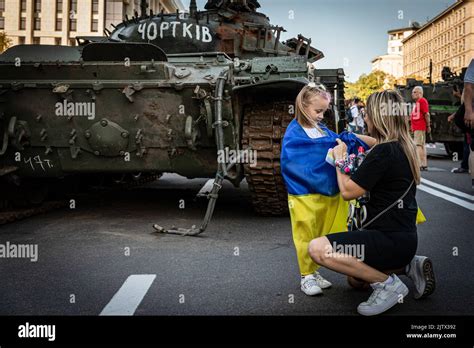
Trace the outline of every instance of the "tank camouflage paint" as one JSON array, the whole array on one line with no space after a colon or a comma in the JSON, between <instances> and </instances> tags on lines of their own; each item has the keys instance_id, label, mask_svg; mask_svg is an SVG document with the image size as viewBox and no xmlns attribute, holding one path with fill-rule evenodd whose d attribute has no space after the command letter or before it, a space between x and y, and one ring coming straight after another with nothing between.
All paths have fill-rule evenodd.
<instances>
[{"instance_id":1,"label":"tank camouflage paint","mask_svg":"<svg viewBox=\"0 0 474 348\"><path fill-rule=\"evenodd\" d=\"M279 38L284 28L272 25L264 14L257 12L258 1L208 1L205 11L198 11L193 0L189 13L164 14L142 13L117 25L115 30L104 37L79 37L77 47L28 45L14 46L0 56L0 179L4 188L18 187L31 180L50 180L84 175L145 174L177 173L189 178L215 177L228 179L237 187L246 176L256 212L266 215L279 215L287 213L287 195L281 176L279 162L281 143L286 127L293 117L294 99L301 88L310 81L321 82L335 96L334 102L327 115L327 122L334 127L339 112L343 110L344 73L342 69L309 69L312 63L323 57L323 53L310 46L311 40L300 35L283 43ZM217 154L223 151L256 151L257 163L219 163Z\"/></svg>"}]
</instances>

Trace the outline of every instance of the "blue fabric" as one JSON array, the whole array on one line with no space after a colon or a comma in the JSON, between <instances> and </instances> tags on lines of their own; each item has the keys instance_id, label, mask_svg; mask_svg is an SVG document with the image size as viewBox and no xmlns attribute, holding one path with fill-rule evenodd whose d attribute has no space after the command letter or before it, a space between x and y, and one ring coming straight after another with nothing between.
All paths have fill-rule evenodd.
<instances>
[{"instance_id":1,"label":"blue fabric","mask_svg":"<svg viewBox=\"0 0 474 348\"><path fill-rule=\"evenodd\" d=\"M338 138L347 144L349 153L357 154L358 146L363 146L365 150L369 150L367 144L360 140L352 133L344 132L338 135L321 124L321 129L326 132L327 136L322 137L315 139L311 139L306 133L298 122L294 119L289 125L287 129L283 140L281 156L281 169L288 193L294 195L315 194L315 193L327 196L332 196L339 193L335 168L325 161L329 148L334 148L337 144L336 139Z\"/></svg>"}]
</instances>

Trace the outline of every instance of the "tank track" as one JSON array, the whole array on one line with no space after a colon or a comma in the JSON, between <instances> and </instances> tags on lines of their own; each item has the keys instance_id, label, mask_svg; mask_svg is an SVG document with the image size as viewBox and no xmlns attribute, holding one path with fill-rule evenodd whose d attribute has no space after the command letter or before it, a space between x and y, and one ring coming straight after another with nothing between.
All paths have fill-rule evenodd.
<instances>
[{"instance_id":1,"label":"tank track","mask_svg":"<svg viewBox=\"0 0 474 348\"><path fill-rule=\"evenodd\" d=\"M148 175L144 175L137 179L134 179L130 182L124 185L124 188L131 189L135 187L147 184L155 181L159 179L162 175L163 174L152 174Z\"/></svg>"},{"instance_id":2,"label":"tank track","mask_svg":"<svg viewBox=\"0 0 474 348\"><path fill-rule=\"evenodd\" d=\"M277 216L288 215L288 208L287 193L281 173L280 162L281 145L284 134L288 125L294 117L289 112L288 106L292 104L291 102L280 101L271 103L262 104L256 107L254 106L244 111L242 138L242 149L248 149L257 150L257 166L251 167L249 163L244 165L245 174L251 194L254 210L259 214L265 216Z\"/></svg>"}]
</instances>

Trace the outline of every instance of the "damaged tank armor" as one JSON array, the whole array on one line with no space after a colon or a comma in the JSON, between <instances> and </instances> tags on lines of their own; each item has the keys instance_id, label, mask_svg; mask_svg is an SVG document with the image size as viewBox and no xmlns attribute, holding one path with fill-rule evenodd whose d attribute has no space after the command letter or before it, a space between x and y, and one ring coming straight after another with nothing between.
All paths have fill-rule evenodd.
<instances>
[{"instance_id":1,"label":"damaged tank armor","mask_svg":"<svg viewBox=\"0 0 474 348\"><path fill-rule=\"evenodd\" d=\"M211 217L222 182L227 180L237 187L246 178L255 212L264 215L280 215L288 213L287 196L280 169L281 142L286 128L293 118L292 105L301 87L313 80L324 84L335 98L326 117L328 125L334 129L339 115L344 109L344 73L342 69L314 69L311 64L323 58L323 53L310 45L312 40L301 35L282 41L283 27L271 24L267 16L257 11L261 4L254 0L209 0L202 12L197 9L196 0L191 0L189 13L152 13L144 0L141 4L141 13L126 19L103 37L77 37L79 46L22 45L12 47L0 55L0 188L3 194L0 209L13 205L20 197L30 203L38 202L48 196L42 191L51 184L71 179L86 182L112 177L127 183L155 178L165 172L176 173L189 178L215 178L204 219L200 226L187 229L154 227L159 231L178 234L197 235L205 230ZM218 159L218 153L237 153L256 150L257 158L255 163L232 163ZM93 110L93 114L74 115L74 110ZM57 114L57 105L67 108L68 113Z\"/></svg>"}]
</instances>

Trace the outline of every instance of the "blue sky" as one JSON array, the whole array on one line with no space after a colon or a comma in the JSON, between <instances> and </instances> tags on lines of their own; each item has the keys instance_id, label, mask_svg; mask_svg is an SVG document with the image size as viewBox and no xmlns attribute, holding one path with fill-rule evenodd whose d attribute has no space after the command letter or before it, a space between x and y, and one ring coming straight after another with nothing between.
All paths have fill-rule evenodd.
<instances>
[{"instance_id":1,"label":"blue sky","mask_svg":"<svg viewBox=\"0 0 474 348\"><path fill-rule=\"evenodd\" d=\"M317 63L318 68L331 68L342 67L345 71L347 80L354 81L363 73L369 73L371 69L371 60L378 55L385 54L387 49L387 30L408 26L410 20L417 21L422 24L453 4L456 0L292 0L259 0L262 7L258 10L270 18L272 24L283 26L288 31L282 35L282 40L302 34L307 37L311 37L313 41L312 45L324 52L325 58ZM202 10L206 2L205 0L197 0L198 8ZM181 0L187 9L190 0ZM291 10L294 15L294 19L289 19Z\"/></svg>"}]
</instances>

